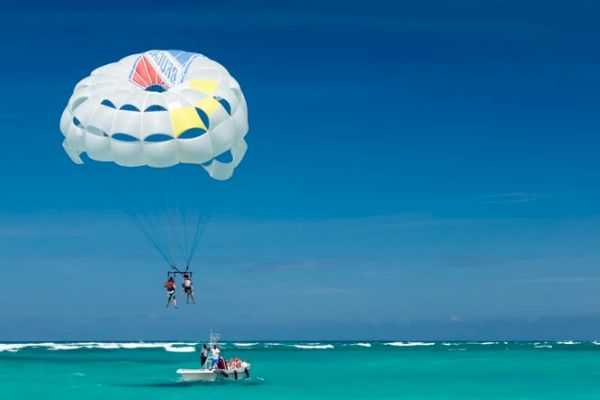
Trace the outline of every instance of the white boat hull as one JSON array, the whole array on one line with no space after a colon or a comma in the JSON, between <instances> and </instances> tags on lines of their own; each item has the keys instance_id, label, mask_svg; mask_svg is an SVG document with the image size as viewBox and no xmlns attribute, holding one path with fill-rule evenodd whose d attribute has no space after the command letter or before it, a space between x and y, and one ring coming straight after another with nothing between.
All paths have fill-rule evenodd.
<instances>
[{"instance_id":1,"label":"white boat hull","mask_svg":"<svg viewBox=\"0 0 600 400\"><path fill-rule=\"evenodd\" d=\"M250 368L250 364L246 363L240 368L233 368L222 370L213 370L204 368L200 369L179 369L175 372L179 374L182 381L191 382L195 381L210 382L214 382L218 380L239 380L248 379Z\"/></svg>"}]
</instances>

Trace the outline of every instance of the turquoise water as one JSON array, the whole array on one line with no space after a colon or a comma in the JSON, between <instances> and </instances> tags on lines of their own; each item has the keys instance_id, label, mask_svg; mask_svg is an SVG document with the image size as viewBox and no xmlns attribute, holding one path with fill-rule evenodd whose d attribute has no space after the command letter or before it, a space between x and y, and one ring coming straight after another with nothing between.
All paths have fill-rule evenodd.
<instances>
[{"instance_id":1,"label":"turquoise water","mask_svg":"<svg viewBox=\"0 0 600 400\"><path fill-rule=\"evenodd\" d=\"M134 399L188 399L209 397L255 399L554 399L600 399L600 344L569 342L520 343L492 342L486 343L374 342L357 344L349 342L301 343L223 344L225 357L238 356L252 363L252 379L246 382L232 382L208 384L179 382L175 370L181 367L197 367L198 354L194 350L195 343L92 343L0 344L0 399Z\"/></svg>"}]
</instances>

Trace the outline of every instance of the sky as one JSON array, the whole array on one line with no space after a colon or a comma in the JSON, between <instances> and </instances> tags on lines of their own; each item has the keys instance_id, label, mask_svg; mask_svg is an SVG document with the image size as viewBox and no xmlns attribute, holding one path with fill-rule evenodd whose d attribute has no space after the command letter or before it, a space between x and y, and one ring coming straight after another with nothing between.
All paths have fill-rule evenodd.
<instances>
[{"instance_id":1,"label":"sky","mask_svg":"<svg viewBox=\"0 0 600 400\"><path fill-rule=\"evenodd\" d=\"M597 22L600 6L594 1L455 1L298 1L142 3L105 1L101 4L65 3L61 7L29 1L0 6L2 96L0 100L0 271L4 279L0 324L0 340L95 340L204 339L211 328L231 339L598 339L600 326L600 118L600 27ZM74 165L63 151L59 119L76 83L97 67L145 50L165 48L200 52L223 64L240 83L249 107L248 153L230 181L215 182L198 166L179 166L171 169L129 168L87 160L84 165ZM163 285L168 267L124 212L138 206L159 211L167 177L174 177L185 196L210 214L193 263L198 305L166 310Z\"/></svg>"}]
</instances>

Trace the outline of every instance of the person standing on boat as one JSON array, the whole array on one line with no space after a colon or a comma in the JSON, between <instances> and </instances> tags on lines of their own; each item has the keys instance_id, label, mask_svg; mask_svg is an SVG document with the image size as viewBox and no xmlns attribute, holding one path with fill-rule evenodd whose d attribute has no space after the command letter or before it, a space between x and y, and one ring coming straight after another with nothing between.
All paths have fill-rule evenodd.
<instances>
[{"instance_id":1,"label":"person standing on boat","mask_svg":"<svg viewBox=\"0 0 600 400\"><path fill-rule=\"evenodd\" d=\"M201 364L201 368L204 367L205 364L208 358L208 346L205 344L203 344L200 354Z\"/></svg>"},{"instance_id":2,"label":"person standing on boat","mask_svg":"<svg viewBox=\"0 0 600 400\"><path fill-rule=\"evenodd\" d=\"M214 344L211 351L211 369L219 368L218 367L218 366L220 358L220 350L216 344Z\"/></svg>"}]
</instances>

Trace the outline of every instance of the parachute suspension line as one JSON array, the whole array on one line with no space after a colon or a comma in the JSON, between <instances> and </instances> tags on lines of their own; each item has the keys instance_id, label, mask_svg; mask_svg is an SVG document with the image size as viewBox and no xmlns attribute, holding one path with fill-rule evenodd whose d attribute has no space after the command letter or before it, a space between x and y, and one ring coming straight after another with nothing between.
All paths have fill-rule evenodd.
<instances>
[{"instance_id":1,"label":"parachute suspension line","mask_svg":"<svg viewBox=\"0 0 600 400\"><path fill-rule=\"evenodd\" d=\"M184 272L180 270L174 265L171 266L172 272L170 273L177 274L181 274Z\"/></svg>"},{"instance_id":2,"label":"parachute suspension line","mask_svg":"<svg viewBox=\"0 0 600 400\"><path fill-rule=\"evenodd\" d=\"M134 214L130 212L125 212L131 220L142 232L162 258L168 263L171 268L175 268L173 260L165 250L161 243L160 237L154 233L151 228L151 223L150 225L146 219L139 218Z\"/></svg>"},{"instance_id":3,"label":"parachute suspension line","mask_svg":"<svg viewBox=\"0 0 600 400\"><path fill-rule=\"evenodd\" d=\"M186 203L182 204L184 199L178 199L181 201L175 201L174 207L177 215L179 216L181 225L182 237L181 244L183 257L187 257L190 251L189 246L188 236L187 211ZM186 272L188 268L186 264Z\"/></svg>"},{"instance_id":4,"label":"parachute suspension line","mask_svg":"<svg viewBox=\"0 0 600 400\"><path fill-rule=\"evenodd\" d=\"M173 259L180 260L184 257L184 251L178 234L176 225L178 222L176 216L174 214L177 202L172 198L175 196L174 191L173 177L172 172L169 175L169 186L166 195L166 202L165 219L168 226L168 230L170 231L170 235L166 235L168 239L170 251L173 256Z\"/></svg>"},{"instance_id":5,"label":"parachute suspension line","mask_svg":"<svg viewBox=\"0 0 600 400\"><path fill-rule=\"evenodd\" d=\"M186 271L189 271L191 259L193 255L194 249L196 245L193 240L194 236L195 229L197 229L197 221L195 221L194 214L192 211L194 209L188 200L182 208L181 213L183 225L183 234L184 238L183 240L185 247L185 258L186 266L185 264Z\"/></svg>"},{"instance_id":6,"label":"parachute suspension line","mask_svg":"<svg viewBox=\"0 0 600 400\"><path fill-rule=\"evenodd\" d=\"M158 191L154 193L157 198L153 200L147 197L141 201L133 202L137 208L127 210L126 214L142 232L145 237L169 266L168 276L183 275L188 272L191 276L191 264L197 250L206 223L208 219L208 214L202 205L202 201L196 201L193 191L188 191L187 186L177 185L177 177L170 171L165 177L166 184ZM186 189L182 192L181 188Z\"/></svg>"},{"instance_id":7,"label":"parachute suspension line","mask_svg":"<svg viewBox=\"0 0 600 400\"><path fill-rule=\"evenodd\" d=\"M180 240L180 246L182 255L181 260L182 264L185 263L190 251L189 235L188 231L189 229L189 225L187 220L188 208L187 202L187 198L183 198L176 202L175 203L175 208L176 214L179 218L180 230L179 228L180 234L179 236ZM187 269L187 265L183 265L181 266Z\"/></svg>"},{"instance_id":8,"label":"parachute suspension line","mask_svg":"<svg viewBox=\"0 0 600 400\"><path fill-rule=\"evenodd\" d=\"M186 261L186 271L190 265L199 243L199 241L205 225L209 218L203 213L199 213L196 221L194 234L192 240L190 247L190 251L188 257Z\"/></svg>"},{"instance_id":9,"label":"parachute suspension line","mask_svg":"<svg viewBox=\"0 0 600 400\"><path fill-rule=\"evenodd\" d=\"M143 219L148 230L153 236L161 249L162 252L165 253L169 261L169 264L172 268L176 266L176 259L171 247L168 236L165 233L163 229L161 229L161 219L158 214L154 214L154 218L151 213L146 213L148 214L143 214Z\"/></svg>"},{"instance_id":10,"label":"parachute suspension line","mask_svg":"<svg viewBox=\"0 0 600 400\"><path fill-rule=\"evenodd\" d=\"M184 265L186 271L190 270L191 263L199 243L203 229L207 219L205 213L198 209L198 206L189 193L179 193L176 181L172 171L170 171L169 178L169 189L167 199L166 217L172 236L176 240L176 245L182 257L176 259L186 263Z\"/></svg>"}]
</instances>

